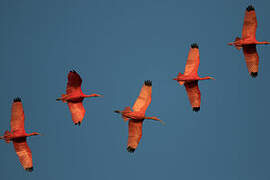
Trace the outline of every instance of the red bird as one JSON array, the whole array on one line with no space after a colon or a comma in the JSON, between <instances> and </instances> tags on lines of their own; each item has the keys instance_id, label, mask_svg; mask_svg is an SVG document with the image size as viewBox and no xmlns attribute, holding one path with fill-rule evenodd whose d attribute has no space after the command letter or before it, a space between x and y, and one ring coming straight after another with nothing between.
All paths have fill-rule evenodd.
<instances>
[{"instance_id":1,"label":"red bird","mask_svg":"<svg viewBox=\"0 0 270 180\"><path fill-rule=\"evenodd\" d=\"M22 103L20 98L15 98L13 101L11 113L11 132L7 131L5 131L4 136L0 136L0 139L4 139L7 144L11 141L13 142L14 148L19 158L20 162L25 170L31 172L33 171L32 154L30 149L28 145L27 146L26 138L30 136L39 135L41 135L39 133L35 132L28 134L25 132L24 125L24 113Z\"/></svg>"},{"instance_id":2,"label":"red bird","mask_svg":"<svg viewBox=\"0 0 270 180\"><path fill-rule=\"evenodd\" d=\"M85 110L82 103L84 99L84 98L93 97L99 97L103 95L96 94L86 95L82 92L81 88L82 80L78 73L74 70L72 71L70 71L68 75L68 81L66 90L66 94L62 94L62 97L57 99L56 100L56 101L60 101L67 102L69 108L72 116L72 119L75 125L80 125L83 119L85 114Z\"/></svg>"},{"instance_id":3,"label":"red bird","mask_svg":"<svg viewBox=\"0 0 270 180\"><path fill-rule=\"evenodd\" d=\"M175 77L173 80L175 80L181 85L183 85L184 83L189 99L190 103L193 109L193 111L197 112L200 110L201 98L200 89L199 91L198 82L199 80L203 80L214 79L214 78L208 76L203 78L200 78L198 75L198 69L200 61L199 54L199 48L197 44L195 43L193 44L192 44L190 49L186 65L184 74L179 73L179 74L176 79Z\"/></svg>"},{"instance_id":4,"label":"red bird","mask_svg":"<svg viewBox=\"0 0 270 180\"><path fill-rule=\"evenodd\" d=\"M257 77L258 73L259 57L256 49L256 45L263 44L270 44L270 42L265 42L267 41L261 42L257 41L256 38L257 21L256 17L255 8L251 5L249 5L246 9L245 14L243 27L242 32L242 38L238 37L236 38L234 42L228 44L228 45L232 45L236 47L239 51L242 47L243 51L248 70L250 74L253 78Z\"/></svg>"},{"instance_id":5,"label":"red bird","mask_svg":"<svg viewBox=\"0 0 270 180\"><path fill-rule=\"evenodd\" d=\"M150 119L162 122L161 120L156 117L145 117L145 112L150 104L151 102L152 86L152 82L148 80L146 81L145 81L140 93L140 94L135 103L133 106L133 112L130 107L126 107L123 111L116 110L115 113L120 113L125 122L129 120L129 131L128 140L127 151L131 153L133 153L137 147L139 143L142 136L142 126L144 119Z\"/></svg>"}]
</instances>

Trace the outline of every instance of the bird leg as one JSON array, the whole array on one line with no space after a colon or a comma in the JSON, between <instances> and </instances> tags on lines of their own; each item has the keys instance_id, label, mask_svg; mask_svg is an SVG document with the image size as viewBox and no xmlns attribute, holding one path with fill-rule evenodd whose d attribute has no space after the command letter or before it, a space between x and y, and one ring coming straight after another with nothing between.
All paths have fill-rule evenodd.
<instances>
[{"instance_id":1,"label":"bird leg","mask_svg":"<svg viewBox=\"0 0 270 180\"><path fill-rule=\"evenodd\" d=\"M116 113L121 113L121 111L117 110L113 111Z\"/></svg>"}]
</instances>

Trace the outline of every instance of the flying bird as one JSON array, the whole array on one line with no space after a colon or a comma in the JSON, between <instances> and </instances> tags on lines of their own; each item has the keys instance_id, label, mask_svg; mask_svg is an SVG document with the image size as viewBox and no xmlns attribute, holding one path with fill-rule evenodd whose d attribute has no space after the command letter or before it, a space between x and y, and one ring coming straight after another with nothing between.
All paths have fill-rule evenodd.
<instances>
[{"instance_id":1,"label":"flying bird","mask_svg":"<svg viewBox=\"0 0 270 180\"><path fill-rule=\"evenodd\" d=\"M200 80L204 80L213 79L214 81L214 78L208 76L202 78L198 76L198 68L200 63L199 50L198 44L194 43L191 46L185 68L185 70L184 74L179 73L177 77L177 78L172 79L177 81L180 85L184 85L186 89L189 100L191 105L193 109L193 111L197 112L200 110L201 98L201 94L198 85L198 81Z\"/></svg>"},{"instance_id":2,"label":"flying bird","mask_svg":"<svg viewBox=\"0 0 270 180\"><path fill-rule=\"evenodd\" d=\"M70 71L68 75L68 81L66 89L66 94L62 94L62 97L55 100L57 101L61 101L67 103L71 113L72 117L72 119L75 125L80 125L83 119L85 114L85 110L82 103L84 99L84 98L97 97L99 97L103 95L96 94L86 95L82 92L81 88L82 80L78 73L74 70L72 71Z\"/></svg>"},{"instance_id":3,"label":"flying bird","mask_svg":"<svg viewBox=\"0 0 270 180\"><path fill-rule=\"evenodd\" d=\"M0 139L6 140L4 141L8 144L11 140L13 143L13 145L17 155L19 158L21 164L26 171L31 172L33 171L32 153L26 141L27 137L36 135L40 135L40 133L35 132L28 134L25 132L24 125L24 115L23 106L20 98L15 98L13 101L11 113L11 131L5 131L4 136L0 136Z\"/></svg>"},{"instance_id":4,"label":"flying bird","mask_svg":"<svg viewBox=\"0 0 270 180\"><path fill-rule=\"evenodd\" d=\"M145 81L139 96L135 102L132 109L130 107L126 107L123 111L116 110L115 113L117 113L121 114L124 121L128 121L129 119L129 125L128 123L129 129L128 142L127 147L127 151L131 153L133 153L137 147L139 143L142 136L142 127L144 119L150 119L162 122L161 120L156 117L147 117L145 116L145 112L150 104L151 102L152 87L152 83L150 80L146 80L148 81Z\"/></svg>"},{"instance_id":5,"label":"flying bird","mask_svg":"<svg viewBox=\"0 0 270 180\"><path fill-rule=\"evenodd\" d=\"M270 42L265 42L267 41L260 42L256 40L257 19L256 17L255 8L251 5L249 5L246 9L245 14L243 27L242 32L242 38L238 37L237 36L234 42L228 44L228 45L232 45L239 50L243 47L243 51L245 59L249 74L254 78L258 76L259 57L256 49L256 45L265 44L270 44Z\"/></svg>"}]
</instances>

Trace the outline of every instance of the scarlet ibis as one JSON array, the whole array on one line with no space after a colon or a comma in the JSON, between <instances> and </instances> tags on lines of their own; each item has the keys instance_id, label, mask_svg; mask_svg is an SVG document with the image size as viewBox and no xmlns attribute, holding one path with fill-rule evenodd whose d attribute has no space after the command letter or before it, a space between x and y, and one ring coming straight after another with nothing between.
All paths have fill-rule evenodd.
<instances>
[{"instance_id":1,"label":"scarlet ibis","mask_svg":"<svg viewBox=\"0 0 270 180\"><path fill-rule=\"evenodd\" d=\"M67 103L71 113L74 124L77 125L78 123L79 127L85 115L85 110L82 103L84 99L85 98L96 97L100 97L103 95L96 94L86 95L82 92L81 88L82 80L78 73L75 70L71 71L70 71L68 75L68 81L66 89L66 94L62 94L62 97L55 100L65 102Z\"/></svg>"},{"instance_id":2,"label":"scarlet ibis","mask_svg":"<svg viewBox=\"0 0 270 180\"><path fill-rule=\"evenodd\" d=\"M137 147L139 143L142 136L142 126L144 119L150 119L162 122L161 120L156 117L147 117L145 116L145 112L150 104L151 102L152 87L152 83L150 80L146 80L148 81L145 81L140 93L139 97L138 97L133 106L133 112L130 107L126 107L123 111L116 110L115 113L117 113L121 114L124 121L128 121L129 119L129 131L128 140L127 151L131 153L133 153Z\"/></svg>"},{"instance_id":3,"label":"scarlet ibis","mask_svg":"<svg viewBox=\"0 0 270 180\"><path fill-rule=\"evenodd\" d=\"M243 27L242 32L242 38L238 37L237 36L234 42L228 44L228 45L232 45L239 50L243 47L243 51L246 63L249 73L253 78L257 77L258 74L259 58L256 48L256 45L265 44L270 44L270 42L265 42L267 41L260 42L256 40L257 19L254 6L250 5L246 8L245 14Z\"/></svg>"},{"instance_id":4,"label":"scarlet ibis","mask_svg":"<svg viewBox=\"0 0 270 180\"><path fill-rule=\"evenodd\" d=\"M13 101L11 113L11 131L5 131L4 136L0 136L0 139L6 140L4 141L8 144L11 140L13 142L14 148L19 159L21 164L26 171L31 172L33 171L32 153L28 145L27 144L26 138L30 136L40 135L40 133L35 132L28 134L25 132L24 125L24 115L23 106L20 98L15 98Z\"/></svg>"},{"instance_id":5,"label":"scarlet ibis","mask_svg":"<svg viewBox=\"0 0 270 180\"><path fill-rule=\"evenodd\" d=\"M177 77L177 78L172 79L177 81L180 85L184 84L187 92L190 103L193 109L193 111L197 112L200 110L201 98L200 89L199 91L198 82L199 80L203 80L214 79L214 78L208 76L202 78L198 76L198 69L200 61L198 44L194 43L191 46L185 68L185 70L184 74L179 73Z\"/></svg>"}]
</instances>

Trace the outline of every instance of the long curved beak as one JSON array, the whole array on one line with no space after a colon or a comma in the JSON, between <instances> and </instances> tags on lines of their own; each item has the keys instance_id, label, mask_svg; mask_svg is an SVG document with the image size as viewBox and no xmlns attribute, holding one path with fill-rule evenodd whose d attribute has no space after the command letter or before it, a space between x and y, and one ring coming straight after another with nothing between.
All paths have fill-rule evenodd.
<instances>
[{"instance_id":1,"label":"long curved beak","mask_svg":"<svg viewBox=\"0 0 270 180\"><path fill-rule=\"evenodd\" d=\"M210 79L215 80L217 80L215 78L211 77L210 78Z\"/></svg>"},{"instance_id":2,"label":"long curved beak","mask_svg":"<svg viewBox=\"0 0 270 180\"><path fill-rule=\"evenodd\" d=\"M167 124L165 122L159 119L159 120L161 123L161 124L165 126Z\"/></svg>"}]
</instances>

